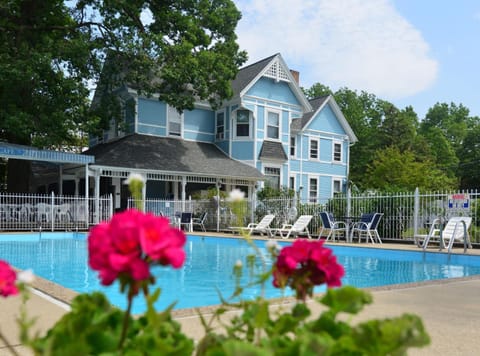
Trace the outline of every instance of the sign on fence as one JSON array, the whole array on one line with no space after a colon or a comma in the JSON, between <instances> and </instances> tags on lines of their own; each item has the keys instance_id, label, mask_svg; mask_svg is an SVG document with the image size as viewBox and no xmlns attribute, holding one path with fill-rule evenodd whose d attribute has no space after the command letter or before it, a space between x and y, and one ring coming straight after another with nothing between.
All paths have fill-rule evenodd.
<instances>
[{"instance_id":1,"label":"sign on fence","mask_svg":"<svg viewBox=\"0 0 480 356\"><path fill-rule=\"evenodd\" d=\"M449 195L448 196L448 208L451 209L470 209L470 199L469 194L451 194Z\"/></svg>"}]
</instances>

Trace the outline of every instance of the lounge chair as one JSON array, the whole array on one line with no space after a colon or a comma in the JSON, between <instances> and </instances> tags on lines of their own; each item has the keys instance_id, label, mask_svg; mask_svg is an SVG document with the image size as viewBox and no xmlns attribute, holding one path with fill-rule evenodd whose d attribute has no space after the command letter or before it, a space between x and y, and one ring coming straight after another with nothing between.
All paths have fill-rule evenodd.
<instances>
[{"instance_id":1,"label":"lounge chair","mask_svg":"<svg viewBox=\"0 0 480 356\"><path fill-rule=\"evenodd\" d=\"M366 242L370 241L373 243L377 242L382 243L379 234L377 230L379 223L384 213L375 213L371 214L362 214L360 221L355 223L352 228L350 240L351 242L356 232L358 235L358 241L361 242L362 237L365 237Z\"/></svg>"},{"instance_id":2,"label":"lounge chair","mask_svg":"<svg viewBox=\"0 0 480 356\"><path fill-rule=\"evenodd\" d=\"M313 217L312 215L301 215L296 221L293 225L289 224L285 224L279 229L273 230L274 234L278 233L283 239L287 239L291 236L296 237L301 234L306 234L307 238L311 238L308 228L308 225Z\"/></svg>"},{"instance_id":3,"label":"lounge chair","mask_svg":"<svg viewBox=\"0 0 480 356\"><path fill-rule=\"evenodd\" d=\"M204 224L207 216L207 212L203 212L199 218L193 218L192 221L192 227L199 226L205 233L206 231L206 229Z\"/></svg>"},{"instance_id":4,"label":"lounge chair","mask_svg":"<svg viewBox=\"0 0 480 356\"><path fill-rule=\"evenodd\" d=\"M334 242L337 233L341 233L345 238L346 232L346 223L341 221L335 221L332 214L325 212L321 212L320 217L322 221L322 225L323 225L319 234L318 239L322 237L324 230L329 230L328 234L325 239L327 242L331 237Z\"/></svg>"},{"instance_id":5,"label":"lounge chair","mask_svg":"<svg viewBox=\"0 0 480 356\"><path fill-rule=\"evenodd\" d=\"M448 252L450 252L455 241L465 243L465 252L467 247L472 249L472 246L469 237L468 230L472 221L472 217L451 217L443 229L441 227L439 221L434 221L429 233L421 246L425 250L430 242L437 239L440 245L440 250L446 247L444 243L448 242Z\"/></svg>"},{"instance_id":6,"label":"lounge chair","mask_svg":"<svg viewBox=\"0 0 480 356\"><path fill-rule=\"evenodd\" d=\"M250 223L245 227L230 227L230 229L234 232L246 232L249 236L253 233L267 234L269 238L270 237L272 236L272 232L270 226L270 225L275 218L275 215L272 214L266 215L261 219L261 221L257 223Z\"/></svg>"}]
</instances>

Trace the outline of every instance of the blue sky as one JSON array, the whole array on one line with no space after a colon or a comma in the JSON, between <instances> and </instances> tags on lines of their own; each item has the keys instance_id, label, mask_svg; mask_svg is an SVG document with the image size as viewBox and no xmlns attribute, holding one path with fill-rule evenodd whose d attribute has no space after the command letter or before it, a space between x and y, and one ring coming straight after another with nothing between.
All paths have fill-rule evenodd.
<instances>
[{"instance_id":1,"label":"blue sky","mask_svg":"<svg viewBox=\"0 0 480 356\"><path fill-rule=\"evenodd\" d=\"M408 105L412 106L422 120L428 109L438 102L461 104L470 109L470 115L480 117L480 1L476 0L264 0L233 0L242 14L242 19L237 27L238 41L242 49L248 51L250 64L280 51L290 68L300 71L300 85L306 88L317 82L327 85L334 90L343 87L359 91L364 90L393 103L401 109Z\"/></svg>"}]
</instances>

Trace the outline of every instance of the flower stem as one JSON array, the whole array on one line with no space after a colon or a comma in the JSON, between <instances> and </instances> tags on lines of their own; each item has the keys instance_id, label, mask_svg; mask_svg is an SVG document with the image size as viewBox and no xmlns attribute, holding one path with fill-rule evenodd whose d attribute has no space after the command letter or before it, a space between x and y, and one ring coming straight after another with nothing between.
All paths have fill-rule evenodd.
<instances>
[{"instance_id":1,"label":"flower stem","mask_svg":"<svg viewBox=\"0 0 480 356\"><path fill-rule=\"evenodd\" d=\"M4 344L5 344L7 348L11 353L11 354L16 356L20 356L10 344L4 335L0 331L0 340L2 340Z\"/></svg>"},{"instance_id":2,"label":"flower stem","mask_svg":"<svg viewBox=\"0 0 480 356\"><path fill-rule=\"evenodd\" d=\"M131 291L131 285L130 288L128 295L128 302L127 309L124 315L123 325L122 327L122 331L118 347L118 349L121 349L125 340L128 328L129 321L133 302L133 295Z\"/></svg>"}]
</instances>

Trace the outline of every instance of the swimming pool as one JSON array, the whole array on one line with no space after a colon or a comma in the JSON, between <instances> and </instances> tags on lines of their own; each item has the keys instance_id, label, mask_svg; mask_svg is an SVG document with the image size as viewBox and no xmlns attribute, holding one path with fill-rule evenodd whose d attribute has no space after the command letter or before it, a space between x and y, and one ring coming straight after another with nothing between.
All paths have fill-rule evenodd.
<instances>
[{"instance_id":1,"label":"swimming pool","mask_svg":"<svg viewBox=\"0 0 480 356\"><path fill-rule=\"evenodd\" d=\"M221 291L224 297L230 296L235 286L232 269L235 262L240 259L245 263L246 256L254 251L243 239L193 236L189 236L186 245L187 258L183 268L176 270L165 267L156 267L153 271L162 290L160 299L156 307L160 310L177 300L176 309L220 304L220 300L217 291ZM126 297L120 293L117 285L107 287L101 286L96 273L88 267L86 234L78 233L44 233L40 234L0 234L0 258L21 269L32 268L35 274L78 292L103 291L112 303L122 308L126 307ZM339 261L345 268L346 274L341 283L362 288L466 276L480 274L480 256L462 255L450 255L418 251L405 251L328 245L333 250ZM146 309L142 298L136 298L133 308L133 313L140 313ZM267 284L266 297L272 298L281 296L281 291ZM260 290L250 289L245 292L244 297L253 298L259 294ZM265 241L255 241L261 252L266 255ZM314 291L319 292L325 287L319 287ZM290 243L279 241L280 246ZM244 282L248 279L248 275L244 274ZM267 266L272 263L267 260Z\"/></svg>"}]
</instances>

